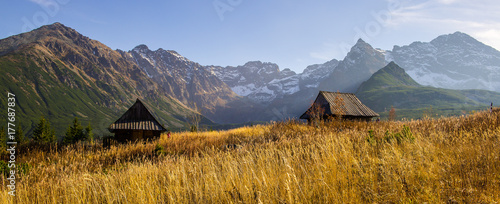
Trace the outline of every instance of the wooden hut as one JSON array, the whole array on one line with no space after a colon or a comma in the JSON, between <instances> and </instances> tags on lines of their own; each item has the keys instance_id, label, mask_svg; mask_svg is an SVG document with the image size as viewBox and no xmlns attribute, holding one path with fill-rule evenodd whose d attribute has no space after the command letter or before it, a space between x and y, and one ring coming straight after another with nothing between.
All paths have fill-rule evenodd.
<instances>
[{"instance_id":1,"label":"wooden hut","mask_svg":"<svg viewBox=\"0 0 500 204\"><path fill-rule=\"evenodd\" d=\"M315 117L314 114L318 114L315 116L322 119L326 119L340 115L343 119L354 120L370 121L373 117L377 117L380 115L375 112L363 104L361 102L354 94L350 93L342 93L334 92L320 91L316 99L313 104L305 113L300 116L300 119L306 119L309 121Z\"/></svg>"},{"instance_id":2,"label":"wooden hut","mask_svg":"<svg viewBox=\"0 0 500 204\"><path fill-rule=\"evenodd\" d=\"M167 130L158 122L142 102L138 98L134 105L127 110L117 121L110 125L109 131L115 134L115 140L121 142L143 140L159 138L162 132Z\"/></svg>"}]
</instances>

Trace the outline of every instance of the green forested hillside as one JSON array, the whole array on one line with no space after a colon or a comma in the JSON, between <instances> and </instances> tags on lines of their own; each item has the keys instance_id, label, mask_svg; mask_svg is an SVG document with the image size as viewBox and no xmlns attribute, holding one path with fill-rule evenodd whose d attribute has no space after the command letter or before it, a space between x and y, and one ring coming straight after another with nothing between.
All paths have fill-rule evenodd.
<instances>
[{"instance_id":1,"label":"green forested hillside","mask_svg":"<svg viewBox=\"0 0 500 204\"><path fill-rule=\"evenodd\" d=\"M363 83L359 88L356 94L361 101L376 112L380 112L384 117L384 113L390 110L391 106L399 110L399 117L417 118L421 117L428 112L432 112L432 115L456 115L473 110L483 109L491 103L500 104L500 93L482 90L456 90L437 88L426 86L421 86L410 77L403 69L393 62L391 62L385 67L376 72L371 78Z\"/></svg>"},{"instance_id":2,"label":"green forested hillside","mask_svg":"<svg viewBox=\"0 0 500 204\"><path fill-rule=\"evenodd\" d=\"M188 115L193 114L192 110L183 105L178 101L165 94L163 89L142 72L136 65L123 59L120 54L97 41L92 40L61 24L48 25L30 32L0 40L0 92L5 95L0 97L0 110L7 110L7 93L10 92L16 95L17 102L16 111L16 124L22 125L24 130L29 134L33 127L43 115L55 128L57 136L61 137L74 117L78 117L85 126L90 122L96 134L101 135L108 134L107 127L132 105L136 98L142 99L161 123L169 129L176 129L188 127ZM5 117L0 117L0 126L6 126ZM214 124L207 119L203 119L204 124Z\"/></svg>"}]
</instances>

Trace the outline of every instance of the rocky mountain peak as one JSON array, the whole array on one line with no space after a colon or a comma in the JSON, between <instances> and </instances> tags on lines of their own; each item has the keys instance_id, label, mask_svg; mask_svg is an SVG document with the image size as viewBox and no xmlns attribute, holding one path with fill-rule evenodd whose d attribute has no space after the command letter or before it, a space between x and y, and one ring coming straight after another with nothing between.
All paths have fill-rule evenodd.
<instances>
[{"instance_id":1,"label":"rocky mountain peak","mask_svg":"<svg viewBox=\"0 0 500 204\"><path fill-rule=\"evenodd\" d=\"M373 47L368 43L367 43L362 39L360 37L356 43L351 49L352 52L353 48L355 50L357 48L362 48L366 49L371 48Z\"/></svg>"},{"instance_id":2,"label":"rocky mountain peak","mask_svg":"<svg viewBox=\"0 0 500 204\"><path fill-rule=\"evenodd\" d=\"M383 54L382 52L378 50L373 48L372 46L361 39L359 39L357 43L352 47L350 51L344 59L343 61L344 63L355 64L369 59L370 58L378 58L382 56Z\"/></svg>"},{"instance_id":3,"label":"rocky mountain peak","mask_svg":"<svg viewBox=\"0 0 500 204\"><path fill-rule=\"evenodd\" d=\"M59 22L55 22L55 23L43 26L42 26L39 28L34 30L34 31L38 30L42 30L46 29L51 30L70 31L75 31L75 30L71 28L66 26Z\"/></svg>"},{"instance_id":4,"label":"rocky mountain peak","mask_svg":"<svg viewBox=\"0 0 500 204\"><path fill-rule=\"evenodd\" d=\"M320 90L331 91L352 92L356 91L360 84L381 68L385 66L385 57L384 53L373 48L372 46L361 39L359 39L357 43L353 46L347 55L332 72L319 86Z\"/></svg>"},{"instance_id":5,"label":"rocky mountain peak","mask_svg":"<svg viewBox=\"0 0 500 204\"><path fill-rule=\"evenodd\" d=\"M434 45L451 44L457 44L455 45L462 44L483 44L481 43L472 37L467 34L460 32L456 31L458 32L456 32L452 34L443 35L439 36L430 42L430 43Z\"/></svg>"},{"instance_id":6,"label":"rocky mountain peak","mask_svg":"<svg viewBox=\"0 0 500 204\"><path fill-rule=\"evenodd\" d=\"M62 24L62 23L57 22L52 24L42 26L30 32L27 32L32 34L37 33L45 33L49 32L56 33L63 33L61 34L70 33L78 33L77 31L73 29ZM27 34L28 33L23 33L23 34Z\"/></svg>"},{"instance_id":7,"label":"rocky mountain peak","mask_svg":"<svg viewBox=\"0 0 500 204\"><path fill-rule=\"evenodd\" d=\"M269 75L276 74L280 72L279 67L277 64L272 63L268 62L254 61L250 61L241 66L236 67L239 69L244 69L241 71L262 75Z\"/></svg>"},{"instance_id":8,"label":"rocky mountain peak","mask_svg":"<svg viewBox=\"0 0 500 204\"><path fill-rule=\"evenodd\" d=\"M280 73L282 76L286 77L296 75L296 73L290 69L288 68L283 69Z\"/></svg>"},{"instance_id":9,"label":"rocky mountain peak","mask_svg":"<svg viewBox=\"0 0 500 204\"><path fill-rule=\"evenodd\" d=\"M356 44L368 44L361 38L358 39Z\"/></svg>"},{"instance_id":10,"label":"rocky mountain peak","mask_svg":"<svg viewBox=\"0 0 500 204\"><path fill-rule=\"evenodd\" d=\"M37 39L50 38L55 38L62 39L66 38L71 40L75 42L84 41L90 41L91 39L85 36L84 36L72 28L66 26L62 24L57 22L49 25L43 26L39 28L34 30L38 35L36 35Z\"/></svg>"},{"instance_id":11,"label":"rocky mountain peak","mask_svg":"<svg viewBox=\"0 0 500 204\"><path fill-rule=\"evenodd\" d=\"M382 60L383 58L385 62L385 57L384 57L382 52L378 50L373 48L372 46L361 39L359 39L357 43L352 47L350 51L344 59L340 65L344 64L345 65L338 68L342 69L346 69L350 67L356 67L356 64L361 65L367 66L371 66L370 64L374 62L379 62L381 58ZM375 69L380 69L383 65L380 64L376 65L381 67L373 67L369 69L373 71L372 73L373 73L377 70L372 70Z\"/></svg>"},{"instance_id":12,"label":"rocky mountain peak","mask_svg":"<svg viewBox=\"0 0 500 204\"><path fill-rule=\"evenodd\" d=\"M134 51L140 53L146 53L150 51L151 51L148 47L148 46L144 44L141 44L132 49L132 51Z\"/></svg>"},{"instance_id":13,"label":"rocky mountain peak","mask_svg":"<svg viewBox=\"0 0 500 204\"><path fill-rule=\"evenodd\" d=\"M31 43L35 43L42 44L49 43L53 44L64 41L72 41L75 43L81 43L79 44L87 43L91 39L82 35L73 29L65 26L60 23L53 23L55 24L47 25L43 26L32 31L9 37L1 40L0 45L0 56L4 54L17 49L21 46L30 46Z\"/></svg>"}]
</instances>

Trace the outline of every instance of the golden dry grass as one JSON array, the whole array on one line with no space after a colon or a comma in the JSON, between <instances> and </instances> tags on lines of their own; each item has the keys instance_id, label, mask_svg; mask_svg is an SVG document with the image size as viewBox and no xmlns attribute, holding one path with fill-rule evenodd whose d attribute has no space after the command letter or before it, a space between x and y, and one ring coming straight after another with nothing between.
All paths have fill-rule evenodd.
<instances>
[{"instance_id":1,"label":"golden dry grass","mask_svg":"<svg viewBox=\"0 0 500 204\"><path fill-rule=\"evenodd\" d=\"M7 196L6 177L0 175L0 203L425 203L500 203L500 110L496 109L493 113L485 112L476 113L466 117L457 117L428 120L368 123L364 122L332 122L312 127L292 121L223 131L192 133L173 133L170 139L163 135L161 139L153 143L139 143L115 146L104 150L97 146L85 147L76 145L57 152L46 153L36 150L20 155L17 163L28 163L32 169L18 180L16 197Z\"/></svg>"}]
</instances>

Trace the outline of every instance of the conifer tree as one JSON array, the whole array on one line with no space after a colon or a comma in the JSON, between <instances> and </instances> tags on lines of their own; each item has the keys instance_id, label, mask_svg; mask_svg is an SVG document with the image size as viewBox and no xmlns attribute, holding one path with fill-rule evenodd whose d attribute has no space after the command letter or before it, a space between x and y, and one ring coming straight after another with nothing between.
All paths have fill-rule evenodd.
<instances>
[{"instance_id":1,"label":"conifer tree","mask_svg":"<svg viewBox=\"0 0 500 204\"><path fill-rule=\"evenodd\" d=\"M88 125L85 129L84 138L82 138L86 141L88 141L92 142L94 138L94 135L92 131L94 129L91 126L90 121Z\"/></svg>"},{"instance_id":2,"label":"conifer tree","mask_svg":"<svg viewBox=\"0 0 500 204\"><path fill-rule=\"evenodd\" d=\"M18 126L15 133L15 140L19 146L26 144L28 142L21 127L21 125L18 125Z\"/></svg>"},{"instance_id":3,"label":"conifer tree","mask_svg":"<svg viewBox=\"0 0 500 204\"><path fill-rule=\"evenodd\" d=\"M48 145L56 143L56 140L55 131L51 126L49 122L42 116L39 123L38 123L33 132L33 140L36 144L43 145Z\"/></svg>"},{"instance_id":4,"label":"conifer tree","mask_svg":"<svg viewBox=\"0 0 500 204\"><path fill-rule=\"evenodd\" d=\"M83 128L77 117L75 117L72 123L68 128L65 136L63 139L63 143L67 144L76 143L80 141L92 141L93 139L92 126L91 128L90 122L87 127Z\"/></svg>"},{"instance_id":5,"label":"conifer tree","mask_svg":"<svg viewBox=\"0 0 500 204\"><path fill-rule=\"evenodd\" d=\"M83 128L78 120L78 119L79 118L75 117L72 123L72 125L69 125L65 136L63 139L63 143L66 144L75 143L83 139L84 137Z\"/></svg>"},{"instance_id":6,"label":"conifer tree","mask_svg":"<svg viewBox=\"0 0 500 204\"><path fill-rule=\"evenodd\" d=\"M7 136L6 131L4 127L1 127L0 130L0 147L2 150L5 149L7 141Z\"/></svg>"}]
</instances>

